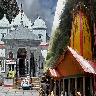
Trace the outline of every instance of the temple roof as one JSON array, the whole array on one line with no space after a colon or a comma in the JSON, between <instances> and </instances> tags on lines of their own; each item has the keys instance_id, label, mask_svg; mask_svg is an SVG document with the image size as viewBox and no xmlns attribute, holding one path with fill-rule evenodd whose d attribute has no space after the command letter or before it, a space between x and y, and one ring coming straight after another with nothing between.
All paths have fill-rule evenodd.
<instances>
[{"instance_id":1,"label":"temple roof","mask_svg":"<svg viewBox=\"0 0 96 96\"><path fill-rule=\"evenodd\" d=\"M80 54L70 47L68 47L68 48L62 55L59 59L60 60L56 62L58 63L53 68L49 67L47 71L50 73L49 75L56 78L60 78L64 77L75 76L86 75L86 72L88 74L92 74L96 75L96 61L88 60L87 60L80 55ZM46 70L45 71L46 73Z\"/></svg>"},{"instance_id":2,"label":"temple roof","mask_svg":"<svg viewBox=\"0 0 96 96\"><path fill-rule=\"evenodd\" d=\"M32 26L31 20L26 16L24 12L23 13L19 12L19 13L16 17L12 22L11 24L12 26L17 25L21 25L21 15L22 13L22 18L23 24L24 26L28 26L29 29L32 29L31 25Z\"/></svg>"},{"instance_id":3,"label":"temple roof","mask_svg":"<svg viewBox=\"0 0 96 96\"><path fill-rule=\"evenodd\" d=\"M80 55L73 49L70 47L68 47L69 50L73 56L79 63L82 68L85 72L96 74L96 65L94 68L93 66L89 61L85 59Z\"/></svg>"},{"instance_id":4,"label":"temple roof","mask_svg":"<svg viewBox=\"0 0 96 96\"><path fill-rule=\"evenodd\" d=\"M33 27L33 29L40 28L45 28L46 29L47 28L45 23L44 20L39 17L35 20Z\"/></svg>"},{"instance_id":5,"label":"temple roof","mask_svg":"<svg viewBox=\"0 0 96 96\"><path fill-rule=\"evenodd\" d=\"M24 40L28 39L29 41L29 39L34 40L40 40L37 35L33 34L32 31L31 31L27 28L22 25L18 26L16 30L13 30L2 39L24 39Z\"/></svg>"},{"instance_id":6,"label":"temple roof","mask_svg":"<svg viewBox=\"0 0 96 96\"><path fill-rule=\"evenodd\" d=\"M2 28L6 27L9 27L10 25L8 20L7 19L5 13L4 16L0 21L0 28L4 27Z\"/></svg>"}]
</instances>

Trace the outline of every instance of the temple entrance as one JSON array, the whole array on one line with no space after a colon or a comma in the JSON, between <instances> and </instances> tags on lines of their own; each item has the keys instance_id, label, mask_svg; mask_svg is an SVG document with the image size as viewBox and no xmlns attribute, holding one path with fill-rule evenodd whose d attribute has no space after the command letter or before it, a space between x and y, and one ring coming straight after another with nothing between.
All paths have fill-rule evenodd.
<instances>
[{"instance_id":1,"label":"temple entrance","mask_svg":"<svg viewBox=\"0 0 96 96\"><path fill-rule=\"evenodd\" d=\"M24 76L25 74L25 59L23 58L19 58L19 74L20 76Z\"/></svg>"},{"instance_id":2,"label":"temple entrance","mask_svg":"<svg viewBox=\"0 0 96 96\"><path fill-rule=\"evenodd\" d=\"M30 75L34 77L36 76L36 68L34 58L34 53L31 53L30 64Z\"/></svg>"},{"instance_id":3,"label":"temple entrance","mask_svg":"<svg viewBox=\"0 0 96 96\"><path fill-rule=\"evenodd\" d=\"M20 72L18 72L20 77L25 76L26 72L26 57L27 53L25 48L19 48L17 53L18 63L18 69L16 69Z\"/></svg>"}]
</instances>

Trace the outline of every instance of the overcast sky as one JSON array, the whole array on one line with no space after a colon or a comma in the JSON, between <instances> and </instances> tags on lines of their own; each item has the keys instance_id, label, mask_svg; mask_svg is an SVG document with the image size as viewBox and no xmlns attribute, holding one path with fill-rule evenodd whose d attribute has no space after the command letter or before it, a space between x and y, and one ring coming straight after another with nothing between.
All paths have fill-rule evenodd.
<instances>
[{"instance_id":1,"label":"overcast sky","mask_svg":"<svg viewBox=\"0 0 96 96\"><path fill-rule=\"evenodd\" d=\"M54 16L57 3L57 0L17 0L18 5L20 6L21 2L23 3L23 9L25 13L28 17L29 19L30 17L33 23L34 21L37 17L38 16L42 17L42 20L43 18L46 22L46 24L48 28L48 32L50 35L51 31L50 33L52 27Z\"/></svg>"}]
</instances>

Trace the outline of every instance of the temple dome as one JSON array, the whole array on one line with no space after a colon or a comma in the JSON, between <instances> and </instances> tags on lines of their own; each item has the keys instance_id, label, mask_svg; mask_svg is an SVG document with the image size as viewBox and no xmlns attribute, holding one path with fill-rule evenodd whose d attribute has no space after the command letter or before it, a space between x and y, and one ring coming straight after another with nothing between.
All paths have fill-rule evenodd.
<instances>
[{"instance_id":1,"label":"temple dome","mask_svg":"<svg viewBox=\"0 0 96 96\"><path fill-rule=\"evenodd\" d=\"M33 27L33 29L39 28L43 28L46 29L47 28L45 23L44 20L39 17L35 20Z\"/></svg>"},{"instance_id":2,"label":"temple dome","mask_svg":"<svg viewBox=\"0 0 96 96\"><path fill-rule=\"evenodd\" d=\"M19 13L16 17L12 22L11 24L12 26L21 25L21 13L22 15L22 19L23 25L29 27L27 28L32 29L32 25L31 21L24 13L23 11L23 13L19 12Z\"/></svg>"},{"instance_id":3,"label":"temple dome","mask_svg":"<svg viewBox=\"0 0 96 96\"><path fill-rule=\"evenodd\" d=\"M5 27L9 27L10 25L8 20L7 19L5 13L4 16L0 21L0 26L1 28Z\"/></svg>"}]
</instances>

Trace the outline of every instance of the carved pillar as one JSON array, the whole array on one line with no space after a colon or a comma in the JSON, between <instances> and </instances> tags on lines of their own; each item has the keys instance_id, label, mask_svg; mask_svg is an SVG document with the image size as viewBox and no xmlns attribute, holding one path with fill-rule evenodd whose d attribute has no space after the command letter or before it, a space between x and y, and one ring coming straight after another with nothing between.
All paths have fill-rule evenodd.
<instances>
[{"instance_id":1,"label":"carved pillar","mask_svg":"<svg viewBox=\"0 0 96 96\"><path fill-rule=\"evenodd\" d=\"M30 46L27 46L27 53L28 65L28 73L31 77L30 70Z\"/></svg>"},{"instance_id":2,"label":"carved pillar","mask_svg":"<svg viewBox=\"0 0 96 96\"><path fill-rule=\"evenodd\" d=\"M25 61L25 74L28 74L27 69L28 65L27 67L27 59L25 59L24 63Z\"/></svg>"},{"instance_id":3,"label":"carved pillar","mask_svg":"<svg viewBox=\"0 0 96 96\"><path fill-rule=\"evenodd\" d=\"M17 77L16 75L17 79L19 76L19 57L16 62L16 73Z\"/></svg>"}]
</instances>

